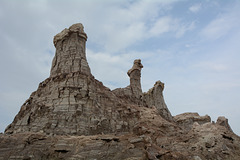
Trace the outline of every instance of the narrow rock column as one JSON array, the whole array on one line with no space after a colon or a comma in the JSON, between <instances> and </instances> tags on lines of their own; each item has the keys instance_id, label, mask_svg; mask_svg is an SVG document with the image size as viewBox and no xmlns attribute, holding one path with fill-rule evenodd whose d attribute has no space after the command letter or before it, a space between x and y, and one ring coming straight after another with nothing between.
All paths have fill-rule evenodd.
<instances>
[{"instance_id":1,"label":"narrow rock column","mask_svg":"<svg viewBox=\"0 0 240 160\"><path fill-rule=\"evenodd\" d=\"M54 77L61 74L65 74L75 72L80 72L89 75L91 74L86 58L85 47L87 36L85 32L84 33L84 28L82 24L80 23L76 23L78 24L74 24L67 29L65 29L54 37L54 44L56 48L56 53L54 58L52 62L52 66L51 70L50 77Z\"/></svg>"},{"instance_id":2,"label":"narrow rock column","mask_svg":"<svg viewBox=\"0 0 240 160\"><path fill-rule=\"evenodd\" d=\"M141 61L140 59L136 59L134 62L133 66L127 73L130 78L130 88L132 89L133 95L134 96L137 98L141 98L142 94L141 81L141 70L143 67L142 63L141 65Z\"/></svg>"}]
</instances>

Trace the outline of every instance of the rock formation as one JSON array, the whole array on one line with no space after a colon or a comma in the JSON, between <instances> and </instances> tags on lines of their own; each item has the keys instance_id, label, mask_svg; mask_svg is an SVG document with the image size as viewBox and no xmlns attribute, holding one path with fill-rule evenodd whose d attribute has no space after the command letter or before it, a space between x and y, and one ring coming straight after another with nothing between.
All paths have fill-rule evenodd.
<instances>
[{"instance_id":1,"label":"rock formation","mask_svg":"<svg viewBox=\"0 0 240 160\"><path fill-rule=\"evenodd\" d=\"M194 122L196 126L197 123L198 124L202 125L203 124L211 122L211 120L210 116L206 115L205 116L201 116L197 113L182 113L184 114L180 114L176 116L174 116L174 119L177 124L185 130L191 130L193 126Z\"/></svg>"},{"instance_id":2,"label":"rock formation","mask_svg":"<svg viewBox=\"0 0 240 160\"><path fill-rule=\"evenodd\" d=\"M132 131L139 118L140 111L134 105L131 107L127 105L127 102L123 103L124 99L120 99L114 95L111 91L91 75L86 58L85 47L86 35L81 24L74 24L69 29L65 29L54 37L54 43L56 47L56 54L53 60L53 64L50 77L41 83L40 84L36 92L33 92L28 100L23 105L19 113L15 118L12 124L6 129L6 133L19 133L28 131L48 133L47 134L89 135L105 133L126 132Z\"/></svg>"},{"instance_id":3,"label":"rock formation","mask_svg":"<svg viewBox=\"0 0 240 160\"><path fill-rule=\"evenodd\" d=\"M83 29L83 25L79 23L80 24L75 24L70 27L68 28L70 29L65 29L54 37L54 45L56 48L56 53L52 63L51 74L50 72L50 77L55 77L59 75L77 72L80 72L87 75L91 75L90 69L87 62L86 57L85 48L86 44L87 36Z\"/></svg>"},{"instance_id":4,"label":"rock formation","mask_svg":"<svg viewBox=\"0 0 240 160\"><path fill-rule=\"evenodd\" d=\"M118 88L112 91L117 96L121 98L127 99L136 104L150 108L155 106L158 111L158 114L162 116L162 118L167 119L165 120L171 121L173 120L172 116L165 103L163 96L164 83L160 82L162 81L157 81L154 86L154 87L150 89L147 93L142 93L141 84L141 70L143 66L140 59L136 59L134 62L132 67L127 73L130 78L130 85L124 88Z\"/></svg>"},{"instance_id":5,"label":"rock formation","mask_svg":"<svg viewBox=\"0 0 240 160\"><path fill-rule=\"evenodd\" d=\"M129 69L127 73L130 78L130 85L124 88L118 88L114 90L113 91L114 94L121 98L126 98L133 102L138 104L142 103L142 95L143 95L141 87L141 70L143 67L143 66L140 59L136 59L133 64L133 65L131 69Z\"/></svg>"},{"instance_id":6,"label":"rock formation","mask_svg":"<svg viewBox=\"0 0 240 160\"><path fill-rule=\"evenodd\" d=\"M212 124L209 116L200 116L196 113L186 113L179 115L173 117L167 107L164 101L163 94L164 85L161 81L157 81L152 89L145 93L142 93L141 84L141 70L143 66L140 59L135 60L133 66L127 73L130 78L130 85L124 88L119 88L112 91L92 76L86 57L85 46L87 36L83 29L82 24L75 24L54 36L54 44L56 48L56 53L52 65L50 77L40 83L38 88L23 105L11 124L6 129L4 134L0 134L0 160L4 159L69 159L74 160L83 159L114 160L175 159L181 160L230 159L240 159L240 138L233 133L226 118L220 116L217 122Z\"/></svg>"},{"instance_id":7,"label":"rock formation","mask_svg":"<svg viewBox=\"0 0 240 160\"><path fill-rule=\"evenodd\" d=\"M164 83L160 82L162 81L157 81L154 86L154 87L150 89L147 93L144 93L143 99L147 106L155 106L157 108L158 112L161 116L167 120L171 121L173 120L172 116L165 103L163 96Z\"/></svg>"},{"instance_id":8,"label":"rock formation","mask_svg":"<svg viewBox=\"0 0 240 160\"><path fill-rule=\"evenodd\" d=\"M228 130L232 132L232 130L229 124L228 123L228 119L223 116L219 116L221 117L218 117L216 124L226 127Z\"/></svg>"},{"instance_id":9,"label":"rock formation","mask_svg":"<svg viewBox=\"0 0 240 160\"><path fill-rule=\"evenodd\" d=\"M141 65L141 61L142 60L139 59L135 60L133 66L127 73L130 78L130 87L134 96L138 99L142 97L141 79L141 70L143 67L142 63Z\"/></svg>"}]
</instances>

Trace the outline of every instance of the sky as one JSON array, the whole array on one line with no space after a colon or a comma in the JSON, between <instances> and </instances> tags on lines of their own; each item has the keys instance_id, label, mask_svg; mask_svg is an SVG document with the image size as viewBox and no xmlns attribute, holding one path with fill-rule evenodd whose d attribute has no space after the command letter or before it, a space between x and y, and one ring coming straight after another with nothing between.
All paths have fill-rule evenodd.
<instances>
[{"instance_id":1,"label":"sky","mask_svg":"<svg viewBox=\"0 0 240 160\"><path fill-rule=\"evenodd\" d=\"M111 89L126 87L129 83L127 72L132 66L134 59L141 59L144 67L142 71L142 88L144 92L153 87L154 83L159 80L165 83L164 96L166 104L173 115L188 112L197 112L201 115L209 115L215 123L218 116L226 116L234 132L240 136L240 43L240 0L113 0L22 0L0 0L0 129L1 133L12 122L15 116L19 111L22 104L27 100L31 93L37 89L39 83L49 77L52 60L55 53L55 48L53 44L53 37L64 29L76 23L82 23L88 36L86 54L92 74L106 86Z\"/></svg>"}]
</instances>

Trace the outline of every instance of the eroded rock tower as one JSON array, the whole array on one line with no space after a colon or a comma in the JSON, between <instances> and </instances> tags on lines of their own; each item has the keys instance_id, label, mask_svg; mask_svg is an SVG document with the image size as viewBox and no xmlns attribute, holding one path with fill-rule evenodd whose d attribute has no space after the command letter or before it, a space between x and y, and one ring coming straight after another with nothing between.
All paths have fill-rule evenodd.
<instances>
[{"instance_id":1,"label":"eroded rock tower","mask_svg":"<svg viewBox=\"0 0 240 160\"><path fill-rule=\"evenodd\" d=\"M54 46L56 47L56 51L55 56L52 63L52 69L51 67L50 77L54 77L58 75L71 73L76 72L80 72L84 74L89 75L91 74L86 58L86 52L85 54L87 37L82 24L78 23L73 25L67 29L65 29L54 37Z\"/></svg>"}]
</instances>

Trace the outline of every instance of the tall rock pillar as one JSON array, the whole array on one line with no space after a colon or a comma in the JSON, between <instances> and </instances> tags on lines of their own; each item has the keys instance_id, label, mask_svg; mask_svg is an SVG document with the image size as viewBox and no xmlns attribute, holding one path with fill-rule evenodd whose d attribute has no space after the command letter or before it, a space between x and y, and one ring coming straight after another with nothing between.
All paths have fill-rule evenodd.
<instances>
[{"instance_id":1,"label":"tall rock pillar","mask_svg":"<svg viewBox=\"0 0 240 160\"><path fill-rule=\"evenodd\" d=\"M80 23L76 23L78 24L74 24L67 29L65 29L54 37L54 44L56 48L56 53L54 58L52 62L52 66L51 70L50 77L54 77L58 75L63 74L75 72L80 72L89 75L91 74L86 58L85 47L87 36L85 32L84 33L84 28L82 24Z\"/></svg>"},{"instance_id":2,"label":"tall rock pillar","mask_svg":"<svg viewBox=\"0 0 240 160\"><path fill-rule=\"evenodd\" d=\"M127 73L130 78L130 87L134 96L137 98L141 98L142 94L141 81L141 70L143 67L142 63L141 65L141 61L140 59L136 59L134 62L133 66Z\"/></svg>"}]
</instances>

